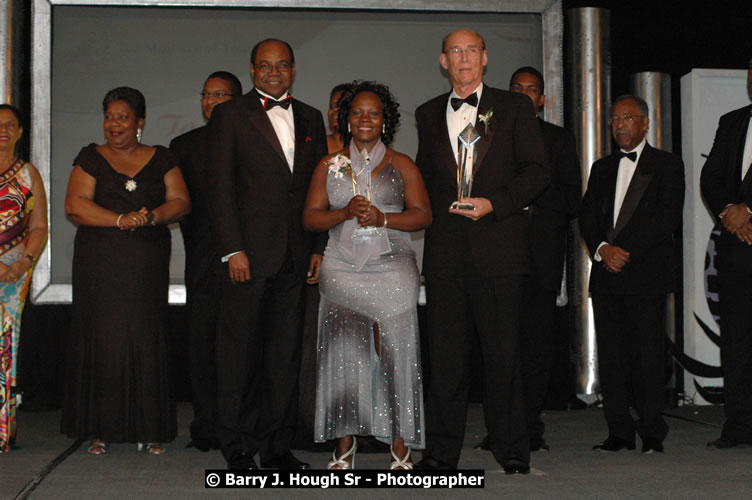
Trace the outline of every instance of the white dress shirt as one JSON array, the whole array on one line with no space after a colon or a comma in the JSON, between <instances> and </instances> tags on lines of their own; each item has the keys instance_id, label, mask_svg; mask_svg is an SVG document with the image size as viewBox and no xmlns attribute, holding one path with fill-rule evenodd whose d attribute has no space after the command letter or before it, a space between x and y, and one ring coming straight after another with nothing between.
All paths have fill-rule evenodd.
<instances>
[{"instance_id":1,"label":"white dress shirt","mask_svg":"<svg viewBox=\"0 0 752 500\"><path fill-rule=\"evenodd\" d=\"M448 132L454 155L455 162L457 161L458 151L458 136L469 122L474 125L477 119L478 111L478 106L472 106L464 102L461 107L456 111L451 107L451 98L459 97L453 89L447 102L446 117ZM477 95L479 105L483 88L482 81L474 91Z\"/></svg>"},{"instance_id":2,"label":"white dress shirt","mask_svg":"<svg viewBox=\"0 0 752 500\"><path fill-rule=\"evenodd\" d=\"M292 104L286 109L280 106L276 106L266 111L274 129L281 146L291 172L293 168L295 148L295 131ZM265 98L281 101L288 97L288 91L277 99L267 94L256 88L256 90L261 97L262 106Z\"/></svg>"},{"instance_id":3,"label":"white dress shirt","mask_svg":"<svg viewBox=\"0 0 752 500\"><path fill-rule=\"evenodd\" d=\"M745 145L742 159L741 172L741 176L742 180L744 179L750 166L752 163L752 117L750 120L747 130Z\"/></svg>"}]
</instances>

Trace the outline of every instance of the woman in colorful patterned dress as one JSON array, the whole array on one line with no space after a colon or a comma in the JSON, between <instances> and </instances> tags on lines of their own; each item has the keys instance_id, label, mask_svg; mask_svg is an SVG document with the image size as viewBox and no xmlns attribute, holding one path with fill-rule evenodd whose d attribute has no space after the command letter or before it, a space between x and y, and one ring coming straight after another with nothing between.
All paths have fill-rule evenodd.
<instances>
[{"instance_id":1,"label":"woman in colorful patterned dress","mask_svg":"<svg viewBox=\"0 0 752 500\"><path fill-rule=\"evenodd\" d=\"M10 451L16 437L16 397L15 393L18 345L20 334L21 313L28 293L32 269L45 244L47 233L47 202L43 183L37 169L32 165L16 158L16 145L23 132L19 109L3 103L0 107L0 168L4 169L0 175L0 313L2 317L0 328L0 453Z\"/></svg>"}]
</instances>

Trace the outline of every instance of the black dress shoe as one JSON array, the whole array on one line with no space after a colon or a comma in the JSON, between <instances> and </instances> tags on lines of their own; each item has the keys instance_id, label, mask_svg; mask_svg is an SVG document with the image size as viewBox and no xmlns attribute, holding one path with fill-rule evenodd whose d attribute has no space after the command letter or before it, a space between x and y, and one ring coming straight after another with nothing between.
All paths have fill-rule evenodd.
<instances>
[{"instance_id":1,"label":"black dress shoe","mask_svg":"<svg viewBox=\"0 0 752 500\"><path fill-rule=\"evenodd\" d=\"M530 452L543 450L548 451L550 450L550 446L548 444L542 436L530 436Z\"/></svg>"},{"instance_id":2,"label":"black dress shoe","mask_svg":"<svg viewBox=\"0 0 752 500\"><path fill-rule=\"evenodd\" d=\"M265 469L295 470L303 470L311 468L309 464L301 461L294 457L290 451L261 463L261 467Z\"/></svg>"},{"instance_id":3,"label":"black dress shoe","mask_svg":"<svg viewBox=\"0 0 752 500\"><path fill-rule=\"evenodd\" d=\"M473 449L476 450L490 450L490 448L488 442L488 436L485 436L482 441L474 445Z\"/></svg>"},{"instance_id":4,"label":"black dress shoe","mask_svg":"<svg viewBox=\"0 0 752 500\"><path fill-rule=\"evenodd\" d=\"M254 470L259 469L253 457L250 453L244 452L235 452L228 460L228 469L250 470Z\"/></svg>"},{"instance_id":5,"label":"black dress shoe","mask_svg":"<svg viewBox=\"0 0 752 500\"><path fill-rule=\"evenodd\" d=\"M503 470L507 474L529 474L530 470L530 465L518 459L509 459L504 461L502 465Z\"/></svg>"},{"instance_id":6,"label":"black dress shoe","mask_svg":"<svg viewBox=\"0 0 752 500\"><path fill-rule=\"evenodd\" d=\"M200 451L205 452L214 449L219 449L220 445L218 439L208 439L203 437L195 436L191 440L186 446L186 448L195 448Z\"/></svg>"},{"instance_id":7,"label":"black dress shoe","mask_svg":"<svg viewBox=\"0 0 752 500\"><path fill-rule=\"evenodd\" d=\"M201 451L207 451L220 448L219 440L216 434L216 430L214 425L209 419L198 417L191 423L190 430L190 434L191 440L186 447L187 448L193 447Z\"/></svg>"},{"instance_id":8,"label":"black dress shoe","mask_svg":"<svg viewBox=\"0 0 752 500\"><path fill-rule=\"evenodd\" d=\"M623 439L619 438L615 436L610 436L604 441L592 447L592 449L607 452L616 452L622 449L632 450L636 448L634 442L627 441Z\"/></svg>"},{"instance_id":9,"label":"black dress shoe","mask_svg":"<svg viewBox=\"0 0 752 500\"><path fill-rule=\"evenodd\" d=\"M664 452L664 447L661 441L655 438L647 437L643 439L642 446L642 453L647 454L655 452Z\"/></svg>"},{"instance_id":10,"label":"black dress shoe","mask_svg":"<svg viewBox=\"0 0 752 500\"><path fill-rule=\"evenodd\" d=\"M442 462L432 457L429 456L425 457L414 465L414 469L421 470L452 470L456 468Z\"/></svg>"},{"instance_id":11,"label":"black dress shoe","mask_svg":"<svg viewBox=\"0 0 752 500\"><path fill-rule=\"evenodd\" d=\"M740 444L740 443L735 440L723 436L719 437L719 438L709 442L707 444L708 447L712 447L720 449L727 449L735 447Z\"/></svg>"}]
</instances>

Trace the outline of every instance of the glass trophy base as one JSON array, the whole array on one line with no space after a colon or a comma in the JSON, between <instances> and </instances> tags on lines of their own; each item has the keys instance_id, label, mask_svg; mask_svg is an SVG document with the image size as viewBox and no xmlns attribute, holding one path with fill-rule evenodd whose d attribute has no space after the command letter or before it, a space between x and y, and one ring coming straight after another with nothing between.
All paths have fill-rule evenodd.
<instances>
[{"instance_id":1,"label":"glass trophy base","mask_svg":"<svg viewBox=\"0 0 752 500\"><path fill-rule=\"evenodd\" d=\"M450 205L450 209L467 210L473 210L476 208L475 207L472 203L459 201L455 201Z\"/></svg>"},{"instance_id":2,"label":"glass trophy base","mask_svg":"<svg viewBox=\"0 0 752 500\"><path fill-rule=\"evenodd\" d=\"M353 239L364 238L368 238L372 236L381 234L378 228L371 226L367 226L365 227L357 227L353 232L352 237Z\"/></svg>"}]
</instances>

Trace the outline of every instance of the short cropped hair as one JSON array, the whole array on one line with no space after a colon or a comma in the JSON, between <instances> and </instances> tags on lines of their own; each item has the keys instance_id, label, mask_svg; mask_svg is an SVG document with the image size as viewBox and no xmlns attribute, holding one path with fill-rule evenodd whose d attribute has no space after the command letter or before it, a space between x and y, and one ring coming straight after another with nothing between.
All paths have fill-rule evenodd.
<instances>
[{"instance_id":1,"label":"short cropped hair","mask_svg":"<svg viewBox=\"0 0 752 500\"><path fill-rule=\"evenodd\" d=\"M534 76L538 79L538 84L540 91L541 95L545 95L544 88L544 79L542 74L536 68L529 66L525 66L516 70L512 75L509 84L510 90L515 78L520 74L530 74Z\"/></svg>"},{"instance_id":2,"label":"short cropped hair","mask_svg":"<svg viewBox=\"0 0 752 500\"><path fill-rule=\"evenodd\" d=\"M645 100L638 96L633 95L629 94L623 94L616 98L611 105L611 109L613 109L613 106L618 103L625 100L632 100L636 103L638 108L643 116L648 117L649 115L649 110L648 105Z\"/></svg>"},{"instance_id":3,"label":"short cropped hair","mask_svg":"<svg viewBox=\"0 0 752 500\"><path fill-rule=\"evenodd\" d=\"M284 44L287 48L289 52L290 56L290 63L293 64L295 63L295 59L293 50L289 43L285 41L274 38L268 38L259 42L253 46L251 53L250 59L250 63L255 66L256 56L257 56L258 48L264 43L273 41L278 42Z\"/></svg>"},{"instance_id":4,"label":"short cropped hair","mask_svg":"<svg viewBox=\"0 0 752 500\"><path fill-rule=\"evenodd\" d=\"M214 78L221 79L225 81L230 85L233 96L238 96L242 95L242 85L240 81L233 73L226 71L215 71L207 77L207 80Z\"/></svg>"}]
</instances>

